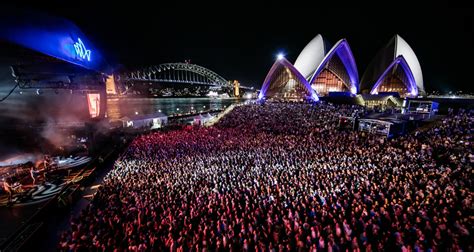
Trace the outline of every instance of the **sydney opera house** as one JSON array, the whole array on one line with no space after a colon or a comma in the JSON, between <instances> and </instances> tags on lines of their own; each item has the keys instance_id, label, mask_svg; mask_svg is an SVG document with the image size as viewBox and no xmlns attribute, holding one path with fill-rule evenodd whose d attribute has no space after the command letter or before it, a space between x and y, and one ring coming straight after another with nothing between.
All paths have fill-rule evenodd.
<instances>
[{"instance_id":1,"label":"sydney opera house","mask_svg":"<svg viewBox=\"0 0 474 252\"><path fill-rule=\"evenodd\" d=\"M355 59L347 40L342 39L332 46L319 34L310 41L298 56L294 64L290 63L286 58L280 55L272 66L265 79L259 95L260 99L294 100L309 99L316 101L321 97L337 94L355 95L360 94L390 94L402 97L416 97L424 94L423 79L420 64L413 50L404 39L396 35L380 50L369 65L360 79Z\"/></svg>"}]
</instances>

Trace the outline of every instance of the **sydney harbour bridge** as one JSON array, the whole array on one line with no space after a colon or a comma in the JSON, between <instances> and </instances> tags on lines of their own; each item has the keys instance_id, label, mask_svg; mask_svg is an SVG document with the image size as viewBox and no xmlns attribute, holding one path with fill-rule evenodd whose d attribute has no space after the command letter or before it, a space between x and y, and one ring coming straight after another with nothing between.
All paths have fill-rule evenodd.
<instances>
[{"instance_id":1,"label":"sydney harbour bridge","mask_svg":"<svg viewBox=\"0 0 474 252\"><path fill-rule=\"evenodd\" d=\"M90 91L103 89L104 82L108 94L117 95L139 95L161 97L172 96L170 97L181 96L210 96L227 95L230 97L241 96L246 93L255 95L258 90L253 87L242 85L236 80L227 80L215 72L205 67L189 63L165 63L131 71L124 71L108 75L102 74L88 75L77 70L65 71L68 73L58 73L51 76L50 69L52 67L46 64L40 68L34 68L26 66L11 66L12 75L20 89L36 89L38 94L47 89L64 89Z\"/></svg>"},{"instance_id":2,"label":"sydney harbour bridge","mask_svg":"<svg viewBox=\"0 0 474 252\"><path fill-rule=\"evenodd\" d=\"M246 92L252 93L256 92L255 88L243 85L235 81L231 81L227 80L215 72L205 67L189 63L164 63L120 74L117 79L117 93L123 95L134 94L158 96L205 96L211 94L220 95L239 96Z\"/></svg>"}]
</instances>

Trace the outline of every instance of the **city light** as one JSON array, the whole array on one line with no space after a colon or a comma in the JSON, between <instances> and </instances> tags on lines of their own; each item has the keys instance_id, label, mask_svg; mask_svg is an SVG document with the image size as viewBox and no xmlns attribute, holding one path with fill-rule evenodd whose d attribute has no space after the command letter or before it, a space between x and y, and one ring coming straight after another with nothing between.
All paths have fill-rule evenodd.
<instances>
[{"instance_id":1,"label":"city light","mask_svg":"<svg viewBox=\"0 0 474 252\"><path fill-rule=\"evenodd\" d=\"M138 115L140 113L137 111L135 111L135 115Z\"/></svg>"}]
</instances>

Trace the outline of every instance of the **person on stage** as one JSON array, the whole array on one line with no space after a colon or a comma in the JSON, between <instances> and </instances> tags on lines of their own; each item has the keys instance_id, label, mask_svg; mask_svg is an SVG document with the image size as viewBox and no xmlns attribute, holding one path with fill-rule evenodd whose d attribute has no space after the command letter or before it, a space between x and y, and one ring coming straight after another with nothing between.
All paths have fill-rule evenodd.
<instances>
[{"instance_id":1,"label":"person on stage","mask_svg":"<svg viewBox=\"0 0 474 252\"><path fill-rule=\"evenodd\" d=\"M12 189L11 191L12 186L10 185L6 179L3 179L3 189L7 194L8 192L8 205L12 204Z\"/></svg>"},{"instance_id":2,"label":"person on stage","mask_svg":"<svg viewBox=\"0 0 474 252\"><path fill-rule=\"evenodd\" d=\"M30 170L30 176L32 179L32 183L33 187L35 185L37 173L34 169L34 167L31 167Z\"/></svg>"}]
</instances>

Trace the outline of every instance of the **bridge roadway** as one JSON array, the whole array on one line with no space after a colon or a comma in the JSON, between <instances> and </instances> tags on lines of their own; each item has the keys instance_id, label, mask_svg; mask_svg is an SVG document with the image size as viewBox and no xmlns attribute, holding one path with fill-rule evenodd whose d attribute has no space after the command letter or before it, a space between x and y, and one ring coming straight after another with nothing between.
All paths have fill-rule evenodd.
<instances>
[{"instance_id":1,"label":"bridge roadway","mask_svg":"<svg viewBox=\"0 0 474 252\"><path fill-rule=\"evenodd\" d=\"M218 74L211 70L198 65L187 63L165 63L163 64L157 65L126 73L122 75L121 80L124 80L125 83L130 82L135 82L139 81L148 82L173 83L192 84L211 86L220 87L233 88L233 84ZM239 85L241 89L250 90L255 90L255 88L243 85Z\"/></svg>"}]
</instances>

